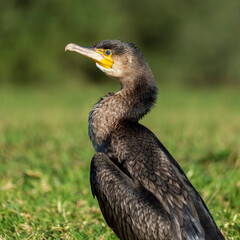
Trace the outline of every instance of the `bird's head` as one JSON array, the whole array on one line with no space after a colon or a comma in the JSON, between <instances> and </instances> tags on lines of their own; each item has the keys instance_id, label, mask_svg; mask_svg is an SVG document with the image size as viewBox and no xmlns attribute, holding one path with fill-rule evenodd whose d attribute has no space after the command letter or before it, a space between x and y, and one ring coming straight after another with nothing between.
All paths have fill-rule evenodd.
<instances>
[{"instance_id":1,"label":"bird's head","mask_svg":"<svg viewBox=\"0 0 240 240\"><path fill-rule=\"evenodd\" d=\"M75 51L81 54L90 58L96 62L97 67L109 76L114 78L118 80L123 84L130 79L134 79L132 75L139 76L148 72L152 75L147 63L146 63L142 54L138 48L132 43L123 42L119 40L104 40L91 47L87 47L81 46L71 43L66 46L65 50Z\"/></svg>"}]
</instances>

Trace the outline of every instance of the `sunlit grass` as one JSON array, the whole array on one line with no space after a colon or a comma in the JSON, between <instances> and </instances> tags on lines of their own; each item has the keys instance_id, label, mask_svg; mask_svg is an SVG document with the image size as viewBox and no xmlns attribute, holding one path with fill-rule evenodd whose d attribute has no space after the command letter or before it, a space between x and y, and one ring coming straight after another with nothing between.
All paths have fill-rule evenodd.
<instances>
[{"instance_id":1,"label":"sunlit grass","mask_svg":"<svg viewBox=\"0 0 240 240\"><path fill-rule=\"evenodd\" d=\"M102 217L96 200L92 198L89 181L89 167L94 151L88 138L87 121L88 113L100 96L116 88L112 86L89 86L72 89L44 89L38 90L24 89L0 89L0 96L0 239L117 239L108 227ZM227 239L239 239L240 223L240 154L239 150L240 142L240 98L237 90L179 90L167 88L160 89L158 102L153 111L141 122L155 133L184 169L186 173L207 204L217 223Z\"/></svg>"}]
</instances>

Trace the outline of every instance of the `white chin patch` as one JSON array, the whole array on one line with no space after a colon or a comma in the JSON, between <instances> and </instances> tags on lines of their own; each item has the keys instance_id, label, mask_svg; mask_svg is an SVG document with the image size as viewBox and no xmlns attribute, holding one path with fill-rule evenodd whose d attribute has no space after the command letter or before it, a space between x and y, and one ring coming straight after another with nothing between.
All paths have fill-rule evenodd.
<instances>
[{"instance_id":1,"label":"white chin patch","mask_svg":"<svg viewBox=\"0 0 240 240\"><path fill-rule=\"evenodd\" d=\"M97 63L96 64L96 65L101 71L106 72L110 69L107 69L103 67Z\"/></svg>"},{"instance_id":2,"label":"white chin patch","mask_svg":"<svg viewBox=\"0 0 240 240\"><path fill-rule=\"evenodd\" d=\"M111 69L108 69L103 67L97 63L96 62L96 66L102 71L109 76L114 77L118 77L120 75L120 71L116 71L114 64Z\"/></svg>"}]
</instances>

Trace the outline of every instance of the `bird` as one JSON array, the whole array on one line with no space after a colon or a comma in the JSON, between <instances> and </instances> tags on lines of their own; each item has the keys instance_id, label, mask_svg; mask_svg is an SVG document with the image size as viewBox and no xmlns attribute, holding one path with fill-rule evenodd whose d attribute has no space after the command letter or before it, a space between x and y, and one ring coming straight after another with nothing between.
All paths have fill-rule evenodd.
<instances>
[{"instance_id":1,"label":"bird","mask_svg":"<svg viewBox=\"0 0 240 240\"><path fill-rule=\"evenodd\" d=\"M65 50L74 51L95 61L97 67L108 76L116 80L120 83L121 88L118 92L110 93L100 99L94 106L89 115L89 125L88 130L90 139L96 152L91 162L90 171L90 181L93 197L97 198L103 216L110 227L121 240L218 240L224 238L207 207L199 194L189 180L178 163L154 134L154 133L138 122L152 109L156 102L158 90L153 74L141 51L135 44L118 40L103 40L91 47L86 47L72 43L67 44Z\"/></svg>"}]
</instances>

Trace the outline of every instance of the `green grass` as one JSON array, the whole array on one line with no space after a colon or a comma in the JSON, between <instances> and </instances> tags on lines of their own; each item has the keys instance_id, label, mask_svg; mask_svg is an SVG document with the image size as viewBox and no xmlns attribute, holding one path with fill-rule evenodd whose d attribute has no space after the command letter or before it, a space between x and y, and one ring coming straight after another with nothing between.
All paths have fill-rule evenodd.
<instances>
[{"instance_id":1,"label":"green grass","mask_svg":"<svg viewBox=\"0 0 240 240\"><path fill-rule=\"evenodd\" d=\"M38 90L5 88L0 90L0 239L117 239L111 230L107 226L101 215L96 199L92 199L89 180L89 165L94 152L87 133L87 123L88 113L96 101L107 92L118 89L113 86L86 85L71 89L42 89ZM239 239L240 223L240 127L240 99L238 90L183 90L164 88L160 90L157 106L153 110L142 122L155 133L180 164L207 204L217 223L227 239Z\"/></svg>"}]
</instances>

